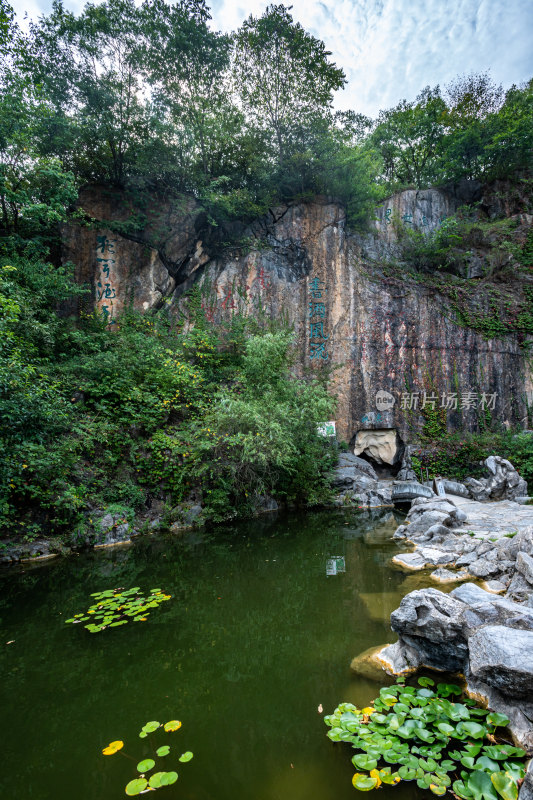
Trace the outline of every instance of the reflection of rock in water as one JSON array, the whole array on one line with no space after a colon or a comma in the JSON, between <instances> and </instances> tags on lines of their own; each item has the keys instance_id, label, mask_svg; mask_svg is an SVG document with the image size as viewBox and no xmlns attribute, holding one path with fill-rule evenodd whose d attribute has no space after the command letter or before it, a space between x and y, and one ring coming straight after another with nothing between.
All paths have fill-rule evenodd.
<instances>
[{"instance_id":1,"label":"reflection of rock in water","mask_svg":"<svg viewBox=\"0 0 533 800\"><path fill-rule=\"evenodd\" d=\"M391 612L397 607L404 595L399 590L387 592L361 593L358 595L363 601L367 609L369 617L374 621L379 622L385 622L389 620Z\"/></svg>"},{"instance_id":2,"label":"reflection of rock in water","mask_svg":"<svg viewBox=\"0 0 533 800\"><path fill-rule=\"evenodd\" d=\"M375 656L384 648L384 643L377 646L371 647L354 657L350 665L351 670L357 675L372 681L375 681L381 684L391 684L395 679L384 671L382 666ZM391 641L397 637L391 632Z\"/></svg>"}]
</instances>

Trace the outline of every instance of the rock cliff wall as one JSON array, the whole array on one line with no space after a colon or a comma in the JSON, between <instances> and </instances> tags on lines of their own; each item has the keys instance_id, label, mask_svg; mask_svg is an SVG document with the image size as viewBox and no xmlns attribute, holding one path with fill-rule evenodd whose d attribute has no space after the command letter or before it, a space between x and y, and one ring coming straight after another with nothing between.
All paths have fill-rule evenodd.
<instances>
[{"instance_id":1,"label":"rock cliff wall","mask_svg":"<svg viewBox=\"0 0 533 800\"><path fill-rule=\"evenodd\" d=\"M389 277L380 269L379 259L395 251L395 219L420 230L433 230L465 201L464 192L407 191L390 198L377 212L373 233L363 236L347 232L343 207L327 198L276 208L244 230L248 246L211 257L204 244L209 235L204 215L191 198L171 205L156 199L145 209L119 194L91 186L80 195L80 205L93 220L93 228L70 225L64 230L65 256L76 264L78 280L91 283L93 305L107 315L110 322L129 303L139 310L157 309L165 300L176 313L184 307L184 294L194 284L200 285L206 316L216 324L238 312L287 318L295 327L301 373L332 369L332 390L338 399L336 418L338 438L370 448L376 437L388 443L397 432L401 441L411 441L427 422L440 413L451 430L476 430L480 418L488 415L506 425L527 423L527 403L532 401L530 368L516 336L487 340L475 331L459 326L447 300L426 285Z\"/></svg>"}]
</instances>

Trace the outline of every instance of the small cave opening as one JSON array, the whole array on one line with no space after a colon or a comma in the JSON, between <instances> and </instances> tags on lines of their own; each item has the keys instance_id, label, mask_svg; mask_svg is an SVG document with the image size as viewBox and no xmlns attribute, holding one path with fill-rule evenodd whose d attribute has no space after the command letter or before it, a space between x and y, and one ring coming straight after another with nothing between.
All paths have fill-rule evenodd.
<instances>
[{"instance_id":1,"label":"small cave opening","mask_svg":"<svg viewBox=\"0 0 533 800\"><path fill-rule=\"evenodd\" d=\"M356 455L371 464L379 479L394 479L398 474L402 466L405 444L395 428L388 429L368 429L358 430L350 441L350 450Z\"/></svg>"}]
</instances>

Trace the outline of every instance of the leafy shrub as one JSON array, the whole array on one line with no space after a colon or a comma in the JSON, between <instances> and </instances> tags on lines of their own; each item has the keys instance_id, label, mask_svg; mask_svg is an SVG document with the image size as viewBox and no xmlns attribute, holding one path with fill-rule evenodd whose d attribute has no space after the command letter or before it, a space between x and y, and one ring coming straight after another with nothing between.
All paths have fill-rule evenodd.
<instances>
[{"instance_id":1,"label":"leafy shrub","mask_svg":"<svg viewBox=\"0 0 533 800\"><path fill-rule=\"evenodd\" d=\"M441 797L448 790L463 800L517 800L518 782L523 780L525 751L507 744L496 744L494 737L497 728L508 725L509 721L505 715L475 707L475 702L469 699L453 700L447 698L461 696L461 688L452 684L440 683L433 690L434 680L422 676L418 681L419 687L405 686L405 679L399 679L395 685L381 689L379 696L372 705L361 710L349 703L343 703L323 721L330 727L327 735L333 742L349 742L357 752L351 759L357 770L352 780L353 786L362 791L378 788L382 783L394 785L402 781L416 781L419 787Z\"/></svg>"},{"instance_id":2,"label":"leafy shrub","mask_svg":"<svg viewBox=\"0 0 533 800\"><path fill-rule=\"evenodd\" d=\"M227 325L216 327L206 319L198 290L191 293L189 317L195 325L184 332L164 312L152 317L126 311L111 332L95 313L78 320L57 313L57 303L81 294L66 271L57 271L42 262L19 258L0 272L0 423L0 472L3 488L0 503L0 528L34 538L40 533L76 531L81 542L90 511L112 503L140 512L153 497L179 502L193 495L207 506L207 517L214 520L256 512L266 493L285 501L316 504L328 496L327 472L333 464L331 448L316 432L317 425L332 414L332 403L322 383L294 379L291 373L293 336L283 322L271 323L259 313L253 318L235 314Z\"/></svg>"}]
</instances>

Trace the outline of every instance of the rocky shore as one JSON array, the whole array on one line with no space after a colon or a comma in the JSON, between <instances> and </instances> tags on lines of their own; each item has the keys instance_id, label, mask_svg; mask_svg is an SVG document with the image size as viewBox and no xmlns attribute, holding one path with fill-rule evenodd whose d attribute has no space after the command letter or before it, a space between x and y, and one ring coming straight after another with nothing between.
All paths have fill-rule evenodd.
<instances>
[{"instance_id":1,"label":"rocky shore","mask_svg":"<svg viewBox=\"0 0 533 800\"><path fill-rule=\"evenodd\" d=\"M506 714L510 721L509 729L516 744L533 756L533 508L510 501L482 503L465 498L436 496L430 499L419 498L414 501L404 523L396 531L394 538L412 546L412 550L392 557L396 567L407 571L436 568L430 575L435 581L460 584L449 593L433 588L420 589L406 595L391 616L391 626L399 641L376 652L373 659L390 673L403 674L425 667L465 675L468 694L494 710ZM520 791L519 800L533 800L533 774L530 769Z\"/></svg>"}]
</instances>

